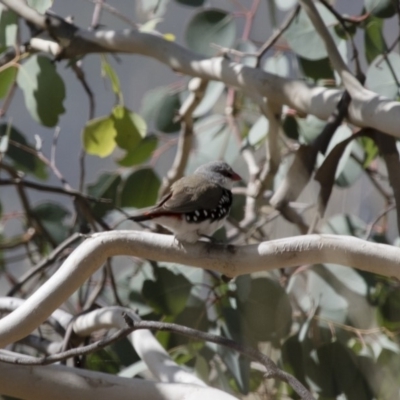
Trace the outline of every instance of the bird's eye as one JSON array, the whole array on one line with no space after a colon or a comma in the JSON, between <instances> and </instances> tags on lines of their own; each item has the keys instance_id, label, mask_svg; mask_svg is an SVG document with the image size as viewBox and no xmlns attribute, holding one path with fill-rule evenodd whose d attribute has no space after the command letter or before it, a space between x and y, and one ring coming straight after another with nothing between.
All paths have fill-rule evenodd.
<instances>
[{"instance_id":1,"label":"bird's eye","mask_svg":"<svg viewBox=\"0 0 400 400\"><path fill-rule=\"evenodd\" d=\"M221 174L226 177L231 178L233 175L231 172L227 171L221 171Z\"/></svg>"}]
</instances>

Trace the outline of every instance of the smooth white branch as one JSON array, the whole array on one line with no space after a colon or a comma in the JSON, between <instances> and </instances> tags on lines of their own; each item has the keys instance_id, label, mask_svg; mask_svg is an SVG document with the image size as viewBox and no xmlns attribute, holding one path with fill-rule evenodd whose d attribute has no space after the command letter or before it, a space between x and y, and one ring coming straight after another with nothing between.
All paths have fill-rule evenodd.
<instances>
[{"instance_id":1,"label":"smooth white branch","mask_svg":"<svg viewBox=\"0 0 400 400\"><path fill-rule=\"evenodd\" d=\"M140 379L129 379L99 372L67 367L59 365L43 366L33 366L29 367L18 365L0 363L0 386L2 394L29 400L69 400L73 399L102 400L116 399L121 400L173 400L177 399L194 400L214 399L221 400L232 400L234 397L217 389L195 385L172 383L161 383Z\"/></svg>"},{"instance_id":2,"label":"smooth white branch","mask_svg":"<svg viewBox=\"0 0 400 400\"><path fill-rule=\"evenodd\" d=\"M55 274L46 282L23 304L13 312L0 320L0 347L16 341L29 334L35 329L57 308L90 276L110 257L121 255L132 256L159 261L173 262L215 271L233 277L260 271L264 271L307 264L326 263L335 263L390 277L400 278L400 249L392 246L369 242L349 236L329 235L306 235L270 241L248 246L218 245L202 242L190 244L176 242L174 236L135 231L113 231L95 234L75 249Z\"/></svg>"}]
</instances>

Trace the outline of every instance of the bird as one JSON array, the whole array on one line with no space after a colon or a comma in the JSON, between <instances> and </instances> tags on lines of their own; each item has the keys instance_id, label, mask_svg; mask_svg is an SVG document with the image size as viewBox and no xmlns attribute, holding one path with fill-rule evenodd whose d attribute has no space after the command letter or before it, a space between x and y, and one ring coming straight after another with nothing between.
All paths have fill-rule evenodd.
<instances>
[{"instance_id":1,"label":"bird","mask_svg":"<svg viewBox=\"0 0 400 400\"><path fill-rule=\"evenodd\" d=\"M154 206L143 211L139 214L127 219L139 222L151 220L171 231L179 242L195 243L202 237L209 237L222 226L230 211L232 203L232 194L231 190L234 184L242 179L225 161L212 161L197 168L192 175L181 178L171 185L170 191Z\"/></svg>"}]
</instances>

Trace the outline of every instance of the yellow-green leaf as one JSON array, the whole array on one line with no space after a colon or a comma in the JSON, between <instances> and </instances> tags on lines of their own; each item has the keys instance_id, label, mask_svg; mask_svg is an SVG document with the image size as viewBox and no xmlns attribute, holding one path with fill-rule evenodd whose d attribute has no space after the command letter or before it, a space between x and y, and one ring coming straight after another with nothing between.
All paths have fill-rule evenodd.
<instances>
[{"instance_id":1,"label":"yellow-green leaf","mask_svg":"<svg viewBox=\"0 0 400 400\"><path fill-rule=\"evenodd\" d=\"M131 151L135 149L146 134L147 127L146 123L141 116L133 112L122 106L117 106L113 108L112 116L114 123L114 127L117 134L115 140L119 147L126 150Z\"/></svg>"},{"instance_id":2,"label":"yellow-green leaf","mask_svg":"<svg viewBox=\"0 0 400 400\"><path fill-rule=\"evenodd\" d=\"M1 99L6 96L9 90L11 85L14 81L16 77L17 69L16 67L8 67L0 72L0 99Z\"/></svg>"},{"instance_id":3,"label":"yellow-green leaf","mask_svg":"<svg viewBox=\"0 0 400 400\"><path fill-rule=\"evenodd\" d=\"M116 145L115 138L117 133L114 126L114 119L111 117L102 117L88 121L83 131L83 144L85 151L89 154L101 157L105 157L111 154Z\"/></svg>"}]
</instances>

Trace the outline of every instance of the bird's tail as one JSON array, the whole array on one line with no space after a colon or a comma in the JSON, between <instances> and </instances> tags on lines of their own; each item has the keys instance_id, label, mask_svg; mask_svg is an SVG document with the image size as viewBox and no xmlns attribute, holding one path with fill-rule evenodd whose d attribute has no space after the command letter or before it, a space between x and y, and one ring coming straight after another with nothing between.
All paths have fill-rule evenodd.
<instances>
[{"instance_id":1,"label":"bird's tail","mask_svg":"<svg viewBox=\"0 0 400 400\"><path fill-rule=\"evenodd\" d=\"M138 215L129 217L128 220L131 220L137 222L141 222L150 220L154 217L150 214L140 214Z\"/></svg>"}]
</instances>

